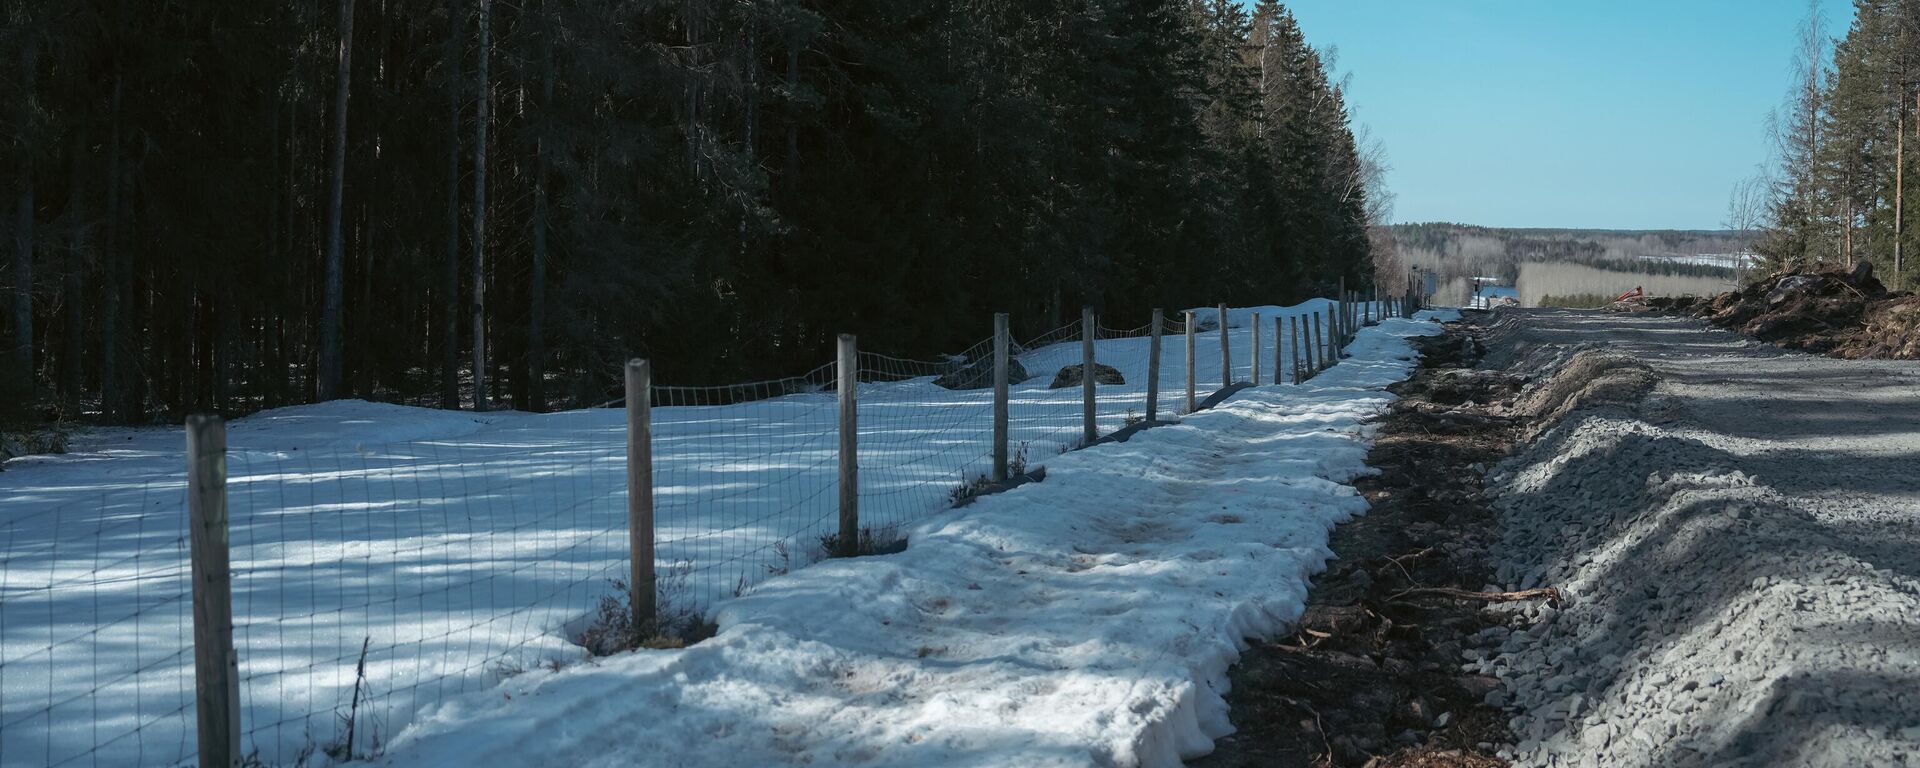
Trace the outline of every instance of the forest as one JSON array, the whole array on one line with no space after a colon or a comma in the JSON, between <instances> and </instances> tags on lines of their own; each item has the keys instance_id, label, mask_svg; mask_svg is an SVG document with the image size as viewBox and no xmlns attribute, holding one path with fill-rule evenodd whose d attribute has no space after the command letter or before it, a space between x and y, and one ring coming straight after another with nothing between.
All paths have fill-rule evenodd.
<instances>
[{"instance_id":1,"label":"forest","mask_svg":"<svg viewBox=\"0 0 1920 768\"><path fill-rule=\"evenodd\" d=\"M29 417L132 423L349 397L452 408L545 410L604 402L627 356L649 356L662 383L707 384L791 374L828 362L835 333L860 333L862 348L910 357L954 351L988 335L993 311L1011 312L1018 334L1057 327L1091 304L1116 328L1143 323L1150 308L1285 301L1371 283L1376 255L1369 224L1385 221L1382 159L1355 138L1339 74L1280 4L1203 0L688 0L674 3L603 0L287 0L252 4L214 0L9 2L0 14L0 192L7 200L0 409Z\"/></svg>"},{"instance_id":2,"label":"forest","mask_svg":"<svg viewBox=\"0 0 1920 768\"><path fill-rule=\"evenodd\" d=\"M1904 187L1913 182L1920 140L1920 0L1855 0L1853 22L1836 41L1814 6L1801 26L1792 60L1794 77L1785 104L1770 116L1769 126L1777 148L1765 174L1736 188L1730 206L1730 221L1753 221L1765 229L1756 249L1776 268L1871 262L1882 279L1895 288L1912 288L1915 272L1910 251L1914 230L1912 202L1905 198Z\"/></svg>"}]
</instances>

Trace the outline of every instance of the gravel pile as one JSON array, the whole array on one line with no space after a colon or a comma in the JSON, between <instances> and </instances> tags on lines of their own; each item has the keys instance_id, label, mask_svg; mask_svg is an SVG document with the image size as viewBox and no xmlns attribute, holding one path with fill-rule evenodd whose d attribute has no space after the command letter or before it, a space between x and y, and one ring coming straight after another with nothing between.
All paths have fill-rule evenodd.
<instances>
[{"instance_id":1,"label":"gravel pile","mask_svg":"<svg viewBox=\"0 0 1920 768\"><path fill-rule=\"evenodd\" d=\"M1912 364L1834 360L1782 354L1678 318L1540 312L1509 318L1490 360L1514 372L1539 373L1515 408L1564 416L1521 453L1494 468L1488 484L1505 529L1492 591L1554 586L1566 595L1561 604L1508 604L1506 625L1483 630L1464 654L1463 670L1501 678L1507 688L1487 694L1489 703L1508 708L1517 742L1501 754L1522 765L1920 765L1920 489L1920 378Z\"/></svg>"}]
</instances>

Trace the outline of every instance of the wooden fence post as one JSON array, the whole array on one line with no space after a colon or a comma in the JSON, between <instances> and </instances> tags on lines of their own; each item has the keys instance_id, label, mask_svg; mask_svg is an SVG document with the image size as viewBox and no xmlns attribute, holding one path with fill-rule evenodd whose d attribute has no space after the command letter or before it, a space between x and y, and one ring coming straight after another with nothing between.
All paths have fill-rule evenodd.
<instances>
[{"instance_id":1,"label":"wooden fence post","mask_svg":"<svg viewBox=\"0 0 1920 768\"><path fill-rule=\"evenodd\" d=\"M859 512L857 412L858 360L857 336L850 334L841 334L838 338L837 386L839 419L839 546L841 556L856 556L859 552Z\"/></svg>"},{"instance_id":2,"label":"wooden fence post","mask_svg":"<svg viewBox=\"0 0 1920 768\"><path fill-rule=\"evenodd\" d=\"M1250 361L1251 365L1250 382L1252 386L1259 386L1261 379L1261 349L1262 345L1261 320L1260 314L1256 312L1251 314L1251 338Z\"/></svg>"},{"instance_id":3,"label":"wooden fence post","mask_svg":"<svg viewBox=\"0 0 1920 768\"><path fill-rule=\"evenodd\" d=\"M1184 312L1185 322L1186 360L1186 413L1193 413L1197 408L1196 387L1196 346L1195 313L1191 311Z\"/></svg>"},{"instance_id":4,"label":"wooden fence post","mask_svg":"<svg viewBox=\"0 0 1920 768\"><path fill-rule=\"evenodd\" d=\"M653 625L657 616L657 586L655 566L655 513L653 499L653 466L651 450L651 381L649 360L632 359L625 366L625 392L627 416L627 471L630 553L629 596L633 625L637 631Z\"/></svg>"},{"instance_id":5,"label":"wooden fence post","mask_svg":"<svg viewBox=\"0 0 1920 768\"><path fill-rule=\"evenodd\" d=\"M1303 349L1300 342L1300 334L1298 316L1288 318L1289 333L1292 353L1291 363L1292 377L1292 383L1297 385L1302 383L1301 370L1301 357Z\"/></svg>"},{"instance_id":6,"label":"wooden fence post","mask_svg":"<svg viewBox=\"0 0 1920 768\"><path fill-rule=\"evenodd\" d=\"M1347 304L1344 292L1330 309L1331 313L1329 318L1330 328L1333 332L1334 346L1336 350L1343 344L1346 331L1346 316Z\"/></svg>"},{"instance_id":7,"label":"wooden fence post","mask_svg":"<svg viewBox=\"0 0 1920 768\"><path fill-rule=\"evenodd\" d=\"M204 768L231 768L242 765L237 659L233 641L227 493L226 430L220 416L194 415L186 420L188 467L188 502L194 632L195 687L199 764Z\"/></svg>"},{"instance_id":8,"label":"wooden fence post","mask_svg":"<svg viewBox=\"0 0 1920 768\"><path fill-rule=\"evenodd\" d=\"M1312 314L1313 320L1313 345L1315 349L1316 362L1315 373L1328 367L1325 341L1326 337L1322 331L1320 314L1316 312Z\"/></svg>"},{"instance_id":9,"label":"wooden fence post","mask_svg":"<svg viewBox=\"0 0 1920 768\"><path fill-rule=\"evenodd\" d=\"M1146 423L1150 425L1156 422L1158 417L1158 402L1160 383L1164 313L1163 309L1152 309L1151 320L1152 329L1151 333L1146 412Z\"/></svg>"},{"instance_id":10,"label":"wooden fence post","mask_svg":"<svg viewBox=\"0 0 1920 768\"><path fill-rule=\"evenodd\" d=\"M1328 308L1328 350L1327 358L1330 367L1338 364L1341 358L1341 341L1335 330L1337 320L1334 306Z\"/></svg>"},{"instance_id":11,"label":"wooden fence post","mask_svg":"<svg viewBox=\"0 0 1920 768\"><path fill-rule=\"evenodd\" d=\"M992 481L996 483L1004 483L1009 477L1009 408L1010 318L1008 313L995 313L994 318L994 346L993 463Z\"/></svg>"},{"instance_id":12,"label":"wooden fence post","mask_svg":"<svg viewBox=\"0 0 1920 768\"><path fill-rule=\"evenodd\" d=\"M1338 298L1338 305L1340 312L1340 324L1342 333L1346 330L1347 312L1350 298L1346 288L1346 280L1343 274L1340 279Z\"/></svg>"},{"instance_id":13,"label":"wooden fence post","mask_svg":"<svg viewBox=\"0 0 1920 768\"><path fill-rule=\"evenodd\" d=\"M1222 303L1217 308L1219 325L1218 329L1221 348L1221 355L1223 371L1222 375L1223 389L1233 383L1230 349L1230 341L1228 333L1227 310L1226 304Z\"/></svg>"},{"instance_id":14,"label":"wooden fence post","mask_svg":"<svg viewBox=\"0 0 1920 768\"><path fill-rule=\"evenodd\" d=\"M1294 319L1297 333L1296 337L1295 362L1298 369L1297 378L1303 383L1310 378L1314 356L1311 333L1306 316L1296 315Z\"/></svg>"},{"instance_id":15,"label":"wooden fence post","mask_svg":"<svg viewBox=\"0 0 1920 768\"><path fill-rule=\"evenodd\" d=\"M1276 317L1274 332L1274 356L1272 380L1275 385L1280 385L1286 383L1283 373L1284 359L1283 317Z\"/></svg>"},{"instance_id":16,"label":"wooden fence post","mask_svg":"<svg viewBox=\"0 0 1920 768\"><path fill-rule=\"evenodd\" d=\"M1303 383L1311 378L1317 358L1317 352L1313 343L1310 324L1310 317L1306 315L1297 315L1296 319L1299 332L1299 347L1296 352L1301 370L1300 379Z\"/></svg>"},{"instance_id":17,"label":"wooden fence post","mask_svg":"<svg viewBox=\"0 0 1920 768\"><path fill-rule=\"evenodd\" d=\"M1083 445L1091 446L1099 439L1096 408L1096 376L1095 337L1097 330L1095 313L1091 306L1084 306L1082 315L1083 399Z\"/></svg>"}]
</instances>

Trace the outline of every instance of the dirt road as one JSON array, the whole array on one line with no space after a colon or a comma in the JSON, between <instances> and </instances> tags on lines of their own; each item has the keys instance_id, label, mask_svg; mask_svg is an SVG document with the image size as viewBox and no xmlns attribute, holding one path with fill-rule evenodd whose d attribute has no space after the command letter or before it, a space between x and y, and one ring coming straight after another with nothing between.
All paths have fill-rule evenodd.
<instances>
[{"instance_id":1,"label":"dirt road","mask_svg":"<svg viewBox=\"0 0 1920 768\"><path fill-rule=\"evenodd\" d=\"M1490 477L1502 529L1496 572L1507 587L1554 585L1569 594L1566 606L1527 609L1525 629L1488 635L1474 664L1506 680L1517 744L1508 754L1522 764L1580 765L1903 764L1920 760L1920 408L1920 363L1894 361L1845 361L1784 352L1678 317L1527 310L1503 315L1488 330L1489 353L1480 367L1520 370L1580 349L1614 375L1643 364L1655 383L1640 398L1574 410Z\"/></svg>"},{"instance_id":2,"label":"dirt road","mask_svg":"<svg viewBox=\"0 0 1920 768\"><path fill-rule=\"evenodd\" d=\"M1503 311L1472 316L1429 346L1423 369L1405 386L1369 460L1383 473L1367 494L1374 511L1335 534L1336 561L1317 582L1299 634L1252 650L1234 680L1235 734L1206 765L1480 766L1496 761L1557 766L1920 765L1920 362L1839 360L1782 351L1687 318L1552 310ZM1547 587L1561 598L1494 602L1494 595L1537 594ZM1432 586L1481 597L1436 597Z\"/></svg>"}]
</instances>

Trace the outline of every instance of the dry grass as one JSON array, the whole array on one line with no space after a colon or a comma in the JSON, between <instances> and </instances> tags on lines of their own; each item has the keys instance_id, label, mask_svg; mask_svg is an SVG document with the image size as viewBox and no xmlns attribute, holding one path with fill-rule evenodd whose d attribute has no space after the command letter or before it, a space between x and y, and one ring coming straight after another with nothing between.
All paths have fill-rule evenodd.
<instances>
[{"instance_id":1,"label":"dry grass","mask_svg":"<svg viewBox=\"0 0 1920 768\"><path fill-rule=\"evenodd\" d=\"M1642 286L1650 297L1691 295L1706 296L1732 290L1738 287L1732 279L1727 279L1608 270L1583 265L1530 262L1522 265L1516 287L1523 307L1541 306L1545 297L1565 297L1597 294L1613 297Z\"/></svg>"}]
</instances>

